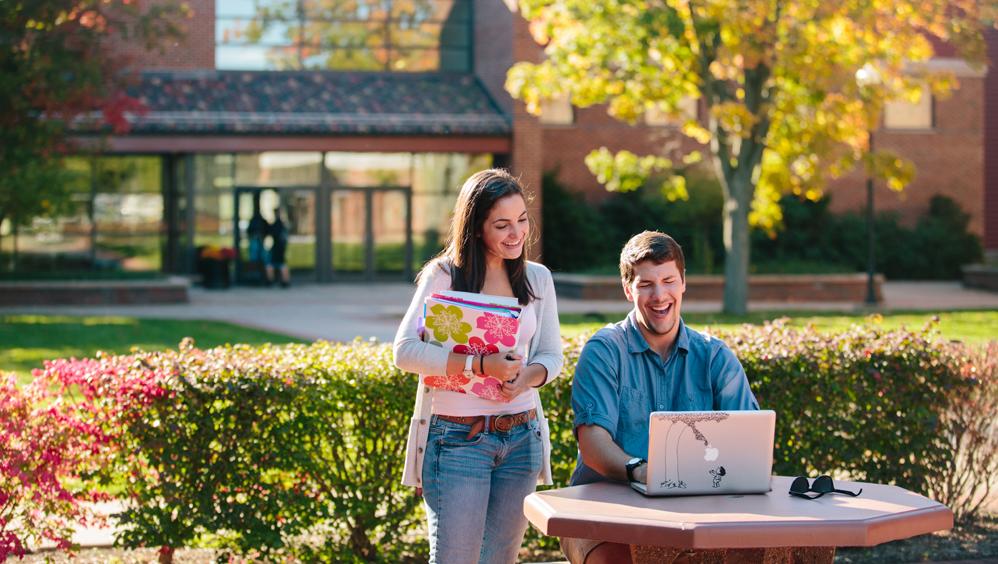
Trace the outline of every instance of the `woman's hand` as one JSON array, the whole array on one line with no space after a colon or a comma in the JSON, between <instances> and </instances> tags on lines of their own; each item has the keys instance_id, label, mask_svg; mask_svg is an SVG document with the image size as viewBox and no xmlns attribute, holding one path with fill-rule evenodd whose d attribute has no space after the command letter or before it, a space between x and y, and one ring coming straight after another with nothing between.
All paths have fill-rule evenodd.
<instances>
[{"instance_id":1,"label":"woman's hand","mask_svg":"<svg viewBox=\"0 0 998 564\"><path fill-rule=\"evenodd\" d=\"M504 382L508 382L515 379L520 371L523 367L523 356L513 353L497 353L484 356L483 367L485 375L490 376Z\"/></svg>"},{"instance_id":2,"label":"woman's hand","mask_svg":"<svg viewBox=\"0 0 998 564\"><path fill-rule=\"evenodd\" d=\"M532 364L522 368L517 378L503 383L501 392L508 402L532 387L540 386L546 380L547 374L547 370L543 365L537 364Z\"/></svg>"}]
</instances>

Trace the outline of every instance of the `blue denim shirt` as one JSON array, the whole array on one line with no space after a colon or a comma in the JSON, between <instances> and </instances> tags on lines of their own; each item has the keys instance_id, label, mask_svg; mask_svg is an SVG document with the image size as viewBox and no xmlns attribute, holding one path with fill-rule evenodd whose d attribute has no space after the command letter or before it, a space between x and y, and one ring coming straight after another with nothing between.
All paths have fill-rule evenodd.
<instances>
[{"instance_id":1,"label":"blue denim shirt","mask_svg":"<svg viewBox=\"0 0 998 564\"><path fill-rule=\"evenodd\" d=\"M729 348L721 341L688 328L681 319L675 346L666 360L652 350L637 326L633 310L624 320L601 329L585 345L578 361L572 388L572 406L575 414L574 427L594 424L605 428L624 452L632 456L648 458L649 414L654 411L752 410L760 409L741 364ZM600 474L584 465L580 454L570 484L575 485L605 480Z\"/></svg>"}]
</instances>

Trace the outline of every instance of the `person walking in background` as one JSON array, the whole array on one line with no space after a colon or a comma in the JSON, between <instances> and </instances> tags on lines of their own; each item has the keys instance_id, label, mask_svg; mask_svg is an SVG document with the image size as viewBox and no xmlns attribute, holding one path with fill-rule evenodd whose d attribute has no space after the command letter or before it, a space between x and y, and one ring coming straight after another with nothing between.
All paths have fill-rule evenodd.
<instances>
[{"instance_id":1,"label":"person walking in background","mask_svg":"<svg viewBox=\"0 0 998 564\"><path fill-rule=\"evenodd\" d=\"M528 523L523 512L523 499L535 490L536 483L551 484L549 432L537 389L559 375L563 361L558 315L552 276L545 266L525 260L529 224L524 193L517 180L504 170L490 169L473 174L461 188L452 221L449 246L437 257L426 264L417 278L418 287L394 340L394 361L400 369L421 375L407 447L403 484L421 489L428 519L431 563L450 564L515 562ZM469 347L466 355L420 340L419 326L425 298L446 289L515 298L521 307L516 352L501 354L484 347ZM501 398L489 399L425 385L421 377L427 375L463 375L469 378L491 377L502 382Z\"/></svg>"},{"instance_id":2,"label":"person walking in background","mask_svg":"<svg viewBox=\"0 0 998 564\"><path fill-rule=\"evenodd\" d=\"M264 242L270 226L262 215L260 209L259 195L254 195L253 212L246 229L246 233L248 240L249 262L248 260L249 271L254 281L259 284L267 262Z\"/></svg>"},{"instance_id":3,"label":"person walking in background","mask_svg":"<svg viewBox=\"0 0 998 564\"><path fill-rule=\"evenodd\" d=\"M267 232L271 239L271 245L269 251L269 259L266 268L267 285L272 285L275 281L275 273L279 274L279 282L282 288L287 288L290 284L290 274L286 259L286 254L288 245L289 233L287 226L282 220L280 208L274 208L274 221L268 225Z\"/></svg>"}]
</instances>

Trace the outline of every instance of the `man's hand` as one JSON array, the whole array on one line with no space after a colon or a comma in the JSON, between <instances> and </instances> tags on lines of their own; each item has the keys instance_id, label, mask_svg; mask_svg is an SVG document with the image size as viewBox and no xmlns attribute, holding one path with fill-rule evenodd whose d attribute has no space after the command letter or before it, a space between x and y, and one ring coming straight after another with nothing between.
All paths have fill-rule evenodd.
<instances>
[{"instance_id":1,"label":"man's hand","mask_svg":"<svg viewBox=\"0 0 998 564\"><path fill-rule=\"evenodd\" d=\"M643 463L632 472L634 477L634 481L640 483L647 483L647 471L648 465L647 463Z\"/></svg>"}]
</instances>

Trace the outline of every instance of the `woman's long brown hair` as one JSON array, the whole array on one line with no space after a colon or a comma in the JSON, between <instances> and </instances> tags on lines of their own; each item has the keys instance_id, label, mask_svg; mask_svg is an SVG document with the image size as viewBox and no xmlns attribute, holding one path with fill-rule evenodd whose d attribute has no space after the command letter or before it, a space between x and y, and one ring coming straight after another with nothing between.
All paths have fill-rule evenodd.
<instances>
[{"instance_id":1,"label":"woman's long brown hair","mask_svg":"<svg viewBox=\"0 0 998 564\"><path fill-rule=\"evenodd\" d=\"M480 293L484 285L486 269L486 251L480 234L490 211L497 201L511 195L519 195L525 199L524 192L518 181L508 171L501 169L487 169L474 174L464 183L458 196L452 221L448 246L433 260L426 265L419 276L435 266L449 272L452 279L452 290ZM504 264L514 295L522 306L537 298L526 276L526 241L523 252L517 259L504 259Z\"/></svg>"}]
</instances>

